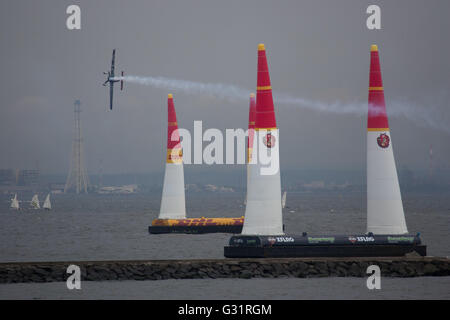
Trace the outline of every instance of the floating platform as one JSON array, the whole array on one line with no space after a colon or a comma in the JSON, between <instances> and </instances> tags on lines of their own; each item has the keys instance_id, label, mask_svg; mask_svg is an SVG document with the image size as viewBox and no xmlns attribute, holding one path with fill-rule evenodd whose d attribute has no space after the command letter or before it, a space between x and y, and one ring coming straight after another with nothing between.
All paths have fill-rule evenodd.
<instances>
[{"instance_id":1,"label":"floating platform","mask_svg":"<svg viewBox=\"0 0 450 320\"><path fill-rule=\"evenodd\" d=\"M230 233L237 234L241 233L244 221L244 217L236 218L210 218L200 217L202 218L178 219L156 219L152 221L152 225L148 229L150 234L180 233L189 234L220 233Z\"/></svg>"},{"instance_id":2,"label":"floating platform","mask_svg":"<svg viewBox=\"0 0 450 320\"><path fill-rule=\"evenodd\" d=\"M305 234L301 236L232 236L229 242L229 246L224 247L224 256L228 258L264 258L269 257L273 258L302 257L385 257L404 256L408 254L413 254L422 256L426 256L426 246L421 244L421 241L418 235L341 235L311 236Z\"/></svg>"}]
</instances>

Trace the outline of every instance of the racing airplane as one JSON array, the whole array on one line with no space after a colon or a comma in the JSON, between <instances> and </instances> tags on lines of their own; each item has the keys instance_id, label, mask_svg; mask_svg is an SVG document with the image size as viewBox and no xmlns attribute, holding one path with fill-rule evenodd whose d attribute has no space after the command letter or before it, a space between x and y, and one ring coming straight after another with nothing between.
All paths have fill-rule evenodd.
<instances>
[{"instance_id":1,"label":"racing airplane","mask_svg":"<svg viewBox=\"0 0 450 320\"><path fill-rule=\"evenodd\" d=\"M115 79L115 72L114 74L115 66L115 50L114 48L112 55L111 70L107 72L104 72L104 74L108 75L107 79L106 80L103 84L103 86L106 86L109 82L110 94L110 110L112 110L113 104L113 95L114 83L120 81L121 85L121 90L123 90L123 80L124 79L120 80ZM122 70L121 75L123 78L124 73Z\"/></svg>"}]
</instances>

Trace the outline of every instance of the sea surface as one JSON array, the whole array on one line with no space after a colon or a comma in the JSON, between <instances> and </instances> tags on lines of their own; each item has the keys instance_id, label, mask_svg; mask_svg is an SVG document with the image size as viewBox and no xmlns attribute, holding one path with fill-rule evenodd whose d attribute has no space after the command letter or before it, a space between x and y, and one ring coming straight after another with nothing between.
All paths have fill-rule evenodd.
<instances>
[{"instance_id":1,"label":"sea surface","mask_svg":"<svg viewBox=\"0 0 450 320\"><path fill-rule=\"evenodd\" d=\"M52 196L53 211L23 209L17 212L9 209L9 196L0 196L0 262L27 261L66 261L91 260L187 259L223 258L223 248L230 238L229 234L184 235L180 234L150 235L147 228L153 219L157 217L160 203L160 194L101 195L94 194L84 195L57 194ZM418 278L382 278L382 290L367 290L365 278L257 279L218 279L100 282L82 282L82 290L67 290L65 283L23 284L0 284L0 299L208 299L391 299L450 299L450 277L422 277ZM292 193L287 194L287 204L283 214L286 233L299 234L305 231L309 234L360 234L365 232L366 210L364 193ZM450 256L450 193L416 194L403 194L403 199L409 233L420 232L423 241L428 247L428 256ZM187 193L187 213L189 217L235 217L244 215L244 194L232 192L228 193ZM27 203L23 201L22 206L27 207Z\"/></svg>"}]
</instances>

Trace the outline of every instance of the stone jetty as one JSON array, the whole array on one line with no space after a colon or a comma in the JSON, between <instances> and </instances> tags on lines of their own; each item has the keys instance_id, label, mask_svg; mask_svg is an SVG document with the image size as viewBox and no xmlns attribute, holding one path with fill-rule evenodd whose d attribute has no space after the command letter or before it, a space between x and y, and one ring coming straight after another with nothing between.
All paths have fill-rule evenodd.
<instances>
[{"instance_id":1,"label":"stone jetty","mask_svg":"<svg viewBox=\"0 0 450 320\"><path fill-rule=\"evenodd\" d=\"M71 274L66 272L69 265L75 265L79 267L81 272L81 281L134 280L192 279L213 278L266 278L289 277L307 278L314 277L367 277L367 268L371 265L380 266L381 276L392 277L445 276L450 276L450 259L442 257L414 257L346 258L277 258L231 259L183 260L154 260L132 261L79 261L57 262L22 262L0 263L0 283L51 282L65 282Z\"/></svg>"}]
</instances>

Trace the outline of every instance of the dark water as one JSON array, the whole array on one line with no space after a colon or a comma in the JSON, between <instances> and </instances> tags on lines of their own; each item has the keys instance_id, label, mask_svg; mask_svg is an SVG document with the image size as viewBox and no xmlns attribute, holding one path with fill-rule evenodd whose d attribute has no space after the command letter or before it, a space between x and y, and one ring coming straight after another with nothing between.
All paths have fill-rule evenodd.
<instances>
[{"instance_id":1,"label":"dark water","mask_svg":"<svg viewBox=\"0 0 450 320\"><path fill-rule=\"evenodd\" d=\"M43 211L22 210L18 212L9 210L8 198L4 196L0 203L0 261L34 261L144 259L223 258L223 247L227 244L230 234L182 235L177 234L161 235L148 235L147 227L158 214L160 200L159 195L134 194L130 195L53 195L52 200L53 210L49 212ZM225 279L209 280L173 280L133 282L84 283L86 290L76 293L67 290L64 283L0 285L0 298L77 298L183 298L183 292L180 288L187 285L198 290L198 298L255 298L270 299L335 297L352 298L355 290L361 297L385 298L389 297L408 298L449 298L450 284L449 278L386 279L384 288L375 294L367 290L364 279L342 278L321 279L252 279L245 282L252 289L234 290L240 280ZM287 233L299 233L306 231L311 234L344 233L365 233L365 199L363 194L324 194L288 193L284 219ZM436 256L450 256L450 194L406 194L403 199L409 233L421 232L423 241L428 245L428 254ZM190 217L211 216L240 216L244 214L243 194L231 193L193 193L187 195L187 210ZM151 293L156 289L159 293L158 297Z\"/></svg>"},{"instance_id":2,"label":"dark water","mask_svg":"<svg viewBox=\"0 0 450 320\"><path fill-rule=\"evenodd\" d=\"M381 278L381 290L367 290L365 278L316 278L302 279L292 278L270 279L206 279L184 280L134 281L82 282L80 290L68 290L65 283L21 284L14 284L0 285L0 299L147 299L216 300L231 299L278 300L309 299L450 299L450 277L421 277L419 278Z\"/></svg>"}]
</instances>

